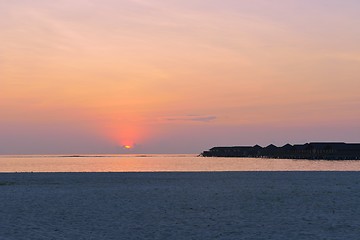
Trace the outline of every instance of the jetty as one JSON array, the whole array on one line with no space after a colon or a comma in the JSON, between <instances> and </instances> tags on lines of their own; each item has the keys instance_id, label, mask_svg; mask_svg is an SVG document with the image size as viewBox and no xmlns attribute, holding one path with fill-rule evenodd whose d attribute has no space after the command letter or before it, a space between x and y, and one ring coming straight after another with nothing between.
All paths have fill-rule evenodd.
<instances>
[{"instance_id":1,"label":"jetty","mask_svg":"<svg viewBox=\"0 0 360 240\"><path fill-rule=\"evenodd\" d=\"M262 147L258 145L252 146L240 146L218 147L214 147L201 153L201 156L206 157L228 157L251 158L266 158L289 159L312 159L335 160L360 160L360 143L329 142L310 142L310 143L290 145L292 144L287 144L281 147L278 147L272 144L265 147Z\"/></svg>"}]
</instances>

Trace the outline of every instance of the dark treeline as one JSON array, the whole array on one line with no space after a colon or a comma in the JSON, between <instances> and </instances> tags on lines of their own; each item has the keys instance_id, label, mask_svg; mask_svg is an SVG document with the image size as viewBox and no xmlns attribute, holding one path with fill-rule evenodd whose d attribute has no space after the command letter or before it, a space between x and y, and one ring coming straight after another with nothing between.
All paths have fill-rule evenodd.
<instances>
[{"instance_id":1,"label":"dark treeline","mask_svg":"<svg viewBox=\"0 0 360 240\"><path fill-rule=\"evenodd\" d=\"M273 158L296 159L314 159L337 160L360 160L360 144L358 143L329 142L311 142L311 143L291 145L292 144L287 144L281 147L278 147L272 144L266 147L262 147L258 145L252 146L242 146L220 147L214 147L207 151L204 151L201 155L205 157L239 157L262 158Z\"/></svg>"}]
</instances>

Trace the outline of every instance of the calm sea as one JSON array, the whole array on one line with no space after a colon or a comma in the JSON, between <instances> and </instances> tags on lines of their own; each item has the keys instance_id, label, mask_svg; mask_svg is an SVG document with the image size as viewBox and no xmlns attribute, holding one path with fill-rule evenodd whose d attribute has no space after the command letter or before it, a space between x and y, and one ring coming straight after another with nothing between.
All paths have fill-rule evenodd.
<instances>
[{"instance_id":1,"label":"calm sea","mask_svg":"<svg viewBox=\"0 0 360 240\"><path fill-rule=\"evenodd\" d=\"M209 158L199 157L190 154L182 155L177 154L171 155L150 155L144 154L142 155L46 155L36 155L0 156L0 172L151 172L174 171L184 171L188 172L195 171L360 171L360 161L330 161L322 160L318 161L310 160L272 159L246 158Z\"/></svg>"}]
</instances>

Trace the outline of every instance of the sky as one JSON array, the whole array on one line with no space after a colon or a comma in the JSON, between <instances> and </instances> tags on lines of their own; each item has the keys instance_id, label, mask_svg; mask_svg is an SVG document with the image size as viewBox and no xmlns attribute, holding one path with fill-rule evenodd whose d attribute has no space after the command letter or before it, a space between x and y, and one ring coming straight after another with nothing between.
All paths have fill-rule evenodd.
<instances>
[{"instance_id":1,"label":"sky","mask_svg":"<svg viewBox=\"0 0 360 240\"><path fill-rule=\"evenodd\" d=\"M314 141L333 141L360 142L360 0L315 0L154 0L13 0L0 2L0 154L127 153L199 153L213 146L253 145L258 144L265 146L272 143L279 146ZM133 148L125 149L126 144Z\"/></svg>"}]
</instances>

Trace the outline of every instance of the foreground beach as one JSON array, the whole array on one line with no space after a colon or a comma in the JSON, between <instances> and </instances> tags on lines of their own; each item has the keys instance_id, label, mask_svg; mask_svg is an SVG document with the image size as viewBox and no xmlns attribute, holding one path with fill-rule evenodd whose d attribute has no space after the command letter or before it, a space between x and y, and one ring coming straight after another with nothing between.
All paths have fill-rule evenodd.
<instances>
[{"instance_id":1,"label":"foreground beach","mask_svg":"<svg viewBox=\"0 0 360 240\"><path fill-rule=\"evenodd\" d=\"M0 174L0 239L178 239L356 239L360 234L360 172L198 172L192 173L7 173Z\"/></svg>"}]
</instances>

